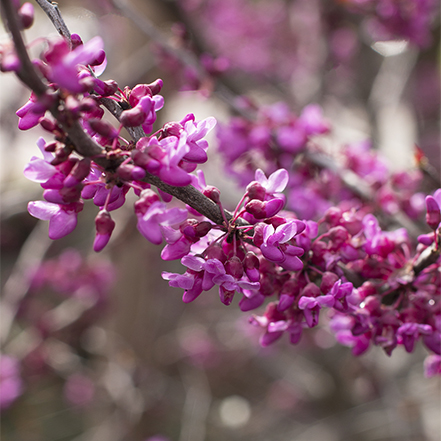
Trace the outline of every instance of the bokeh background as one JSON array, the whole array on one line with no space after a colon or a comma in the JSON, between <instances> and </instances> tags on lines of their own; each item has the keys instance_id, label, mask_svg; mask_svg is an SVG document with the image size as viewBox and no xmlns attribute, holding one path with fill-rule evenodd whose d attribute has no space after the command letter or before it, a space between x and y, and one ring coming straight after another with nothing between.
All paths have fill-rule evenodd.
<instances>
[{"instance_id":1,"label":"bokeh background","mask_svg":"<svg viewBox=\"0 0 441 441\"><path fill-rule=\"evenodd\" d=\"M25 103L30 93L10 74L2 74L0 86L2 298L2 357L0 373L1 433L4 441L120 441L124 440L218 441L229 440L278 441L437 441L441 432L439 378L423 378L423 360L426 353L421 346L411 355L398 348L390 359L378 348L356 359L348 348L339 346L325 325L310 331L297 347L283 340L268 348L259 347L259 331L248 324L248 313L240 313L236 303L226 308L213 292L188 305L182 304L180 290L171 288L161 277L161 271L183 272L179 262L161 262L159 249L141 238L136 228L136 218L128 203L114 214L117 225L110 244L99 256L92 252L96 208L87 204L74 234L52 243L47 237L47 225L32 218L26 211L27 201L41 199L41 188L25 180L21 172L31 156L36 154L35 142L43 131L18 132L15 111ZM440 169L439 126L439 25L435 7L421 30L416 24L410 35L399 35L379 25L374 12L359 5L379 2L299 0L283 1L262 0L108 1L59 1L60 10L71 32L79 33L85 41L99 34L104 40L109 64L103 78L116 80L121 87L163 78L165 107L158 115L157 127L193 112L198 120L212 115L221 123L228 122L238 104L237 95L246 95L260 106L286 101L295 113L311 102L321 104L333 130L319 141L324 149L332 153L345 144L370 139L395 171L415 168L415 143L423 150L430 173L437 177ZM209 183L220 187L226 207L233 209L240 193L235 180L225 174L223 159L216 151L216 135L210 137L209 162L204 169ZM26 33L27 41L56 34L52 25L36 5L35 25ZM202 63L213 75L200 75L198 63ZM2 42L8 37L2 28Z\"/></svg>"}]
</instances>

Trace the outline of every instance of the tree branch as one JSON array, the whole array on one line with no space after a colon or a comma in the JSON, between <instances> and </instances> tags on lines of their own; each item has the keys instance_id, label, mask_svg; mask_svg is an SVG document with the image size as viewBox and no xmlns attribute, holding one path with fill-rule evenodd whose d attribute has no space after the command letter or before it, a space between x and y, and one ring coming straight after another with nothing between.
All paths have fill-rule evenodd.
<instances>
[{"instance_id":1,"label":"tree branch","mask_svg":"<svg viewBox=\"0 0 441 441\"><path fill-rule=\"evenodd\" d=\"M47 15L56 28L59 34L63 36L71 43L71 35L69 30L64 21L58 8L57 3L54 3L49 0L35 0L41 8Z\"/></svg>"}]
</instances>

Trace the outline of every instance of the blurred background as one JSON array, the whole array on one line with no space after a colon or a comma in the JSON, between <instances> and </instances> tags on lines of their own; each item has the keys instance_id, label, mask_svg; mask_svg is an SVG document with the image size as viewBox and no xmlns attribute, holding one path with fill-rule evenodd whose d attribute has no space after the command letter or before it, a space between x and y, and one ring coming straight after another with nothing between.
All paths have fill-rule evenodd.
<instances>
[{"instance_id":1,"label":"blurred background","mask_svg":"<svg viewBox=\"0 0 441 441\"><path fill-rule=\"evenodd\" d=\"M423 362L426 351L420 345L412 355L398 347L390 359L379 348L357 358L337 343L325 325L307 332L297 347L283 340L268 348L259 347L260 331L248 324L249 313L240 313L236 302L225 308L214 291L187 305L181 302L182 292L161 279L161 271L182 272L180 262L162 262L159 248L140 238L130 202L113 214L117 225L109 246L99 255L92 253L96 207L87 203L74 233L56 242L47 239L47 222L38 222L27 213L27 202L41 199L41 188L23 178L23 167L36 152L36 139L48 135L38 128L25 132L18 131L15 111L27 101L30 93L10 74L0 74L2 303L0 380L1 432L4 441L148 441L221 441L225 439L263 441L438 441L440 432L440 378L423 378ZM240 111L245 96L259 107L285 101L297 115L309 103L320 103L333 130L318 141L324 150L332 152L347 144L369 139L394 171L415 169L415 144L421 149L428 175L440 176L439 118L440 98L439 51L439 23L435 1L234 0L124 1L59 1L60 10L71 32L78 33L85 42L97 34L103 37L109 63L102 79L115 79L121 88L164 79L165 108L158 113L157 127L193 112L198 120L211 116L224 124ZM216 134L210 134L209 161L204 167L208 183L220 187L226 207L234 210L240 191L234 179L224 173L225 162L216 150ZM57 34L47 17L36 6L35 24L26 34L27 42ZM391 18L385 9L399 4L401 20ZM8 37L3 28L1 42Z\"/></svg>"}]
</instances>

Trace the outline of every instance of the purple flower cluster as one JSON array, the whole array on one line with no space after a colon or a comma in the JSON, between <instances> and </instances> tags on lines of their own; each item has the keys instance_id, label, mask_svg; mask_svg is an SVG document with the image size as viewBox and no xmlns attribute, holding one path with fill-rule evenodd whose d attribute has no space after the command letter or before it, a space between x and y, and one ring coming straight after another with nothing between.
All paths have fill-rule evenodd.
<instances>
[{"instance_id":1,"label":"purple flower cluster","mask_svg":"<svg viewBox=\"0 0 441 441\"><path fill-rule=\"evenodd\" d=\"M266 303L265 313L250 318L251 323L263 329L261 344L266 347L287 333L292 344L299 343L304 329L317 327L321 315L328 315L338 342L352 347L354 354L361 354L373 345L381 346L388 355L399 345L411 353L419 339L434 354L441 355L441 321L439 267L440 257L441 189L426 197L416 191L421 178L418 173L402 173L390 176L381 160L363 144L349 146L344 150L345 167L360 178L375 195L372 202L364 203L336 172L315 164L307 155L321 151L311 146L313 137L331 130L318 105L308 105L297 117L282 102L259 110L255 122L239 116L218 132L220 147L232 171L240 178L245 190L233 213L224 212L218 188L207 185L198 165L207 161L207 134L216 124L214 117L198 121L191 112L180 121L169 122L152 134L157 112L163 105L161 80L121 90L113 80L103 81L97 78L106 64L101 40L96 38L85 44L74 34L70 45L63 39L50 40L40 60L33 60L47 83L48 92L40 98L33 96L18 112L20 128L27 129L39 125L55 137L53 142L37 141L44 158L33 157L25 169L25 177L42 185L44 201L29 202L30 215L49 221L49 238L60 239L73 231L85 200L90 199L100 209L95 220L96 234L93 249L100 252L108 243L115 225L110 213L125 204L127 193L132 189L138 198L134 205L138 231L153 244L167 243L160 256L165 260L180 259L186 269L183 274L163 272L170 285L184 290L183 301L190 302L216 287L222 304L231 305L237 292L241 296L238 305L242 311L253 310ZM76 296L89 295L100 301L107 275L90 273L79 258L72 255L39 267L33 282L34 288L49 283L56 292ZM381 210L389 215L402 211L415 219L424 209L426 204L426 221L431 232L421 236L416 251L405 229L385 230L374 213ZM222 216L223 221L205 218L193 207L167 206L174 198L164 190L192 185L203 194L196 195ZM68 129L76 123L98 149L98 155L84 155L68 136ZM120 105L120 125L115 127L103 119L103 98L115 101ZM121 134L123 127L145 132L128 142ZM164 191L153 192L149 183L159 180ZM427 264L418 265L425 254L431 254Z\"/></svg>"},{"instance_id":2,"label":"purple flower cluster","mask_svg":"<svg viewBox=\"0 0 441 441\"><path fill-rule=\"evenodd\" d=\"M179 122L170 122L154 134L141 137L135 145L119 135L122 127L141 127L147 135L152 131L157 111L163 107L164 100L159 94L162 87L162 79L149 84L140 84L131 89L127 87L122 91L113 80L103 81L95 77L103 72L106 62L102 41L99 36L84 44L75 33L72 37L72 50L65 39L60 38L48 41L48 47L35 63L49 84L51 92L38 99L32 94L28 103L18 110L19 128L26 130L39 124L54 135L56 140L47 143L41 137L37 144L44 158L33 157L24 169L25 177L42 185L44 201L30 202L28 208L31 215L43 220L49 220L49 238L58 239L70 234L76 227L78 213L82 211L85 199L91 199L100 210L95 220L96 228L95 251L101 251L108 243L115 225L109 213L125 204L127 192L132 188L139 197L150 185L143 181L147 173L158 177L165 183L175 186L187 186L193 181L191 173L200 164L206 162L208 143L204 138L217 122L212 117L198 122L192 113ZM166 210L164 204L159 202L150 208L141 202L147 200L143 195L136 207L140 231L155 244L162 241L159 225L169 227L186 219L186 214L178 209ZM115 169L105 169L89 158L80 159L73 155L63 124L69 125L73 121L79 121L86 133L105 149L104 154L115 162ZM120 103L125 110L120 115L121 126L117 129L102 119L104 113L99 98L108 97ZM56 103L59 114L56 120L45 113ZM167 203L172 197L165 193L160 194Z\"/></svg>"},{"instance_id":3,"label":"purple flower cluster","mask_svg":"<svg viewBox=\"0 0 441 441\"><path fill-rule=\"evenodd\" d=\"M255 170L264 167L265 173L271 173L281 167L291 168L292 161L295 156L305 151L308 142L313 136L327 133L330 127L324 118L320 107L316 105L307 106L299 116L294 115L285 103L277 103L277 104L259 109L258 114L255 121L250 121L242 117L234 117L229 124L220 126L217 132L220 153L225 157L227 165L227 171L238 177L243 185L253 179Z\"/></svg>"}]
</instances>

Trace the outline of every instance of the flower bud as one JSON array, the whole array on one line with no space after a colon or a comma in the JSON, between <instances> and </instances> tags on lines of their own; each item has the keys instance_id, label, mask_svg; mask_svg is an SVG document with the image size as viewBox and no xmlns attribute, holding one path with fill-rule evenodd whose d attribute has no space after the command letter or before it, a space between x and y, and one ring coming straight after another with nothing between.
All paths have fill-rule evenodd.
<instances>
[{"instance_id":1,"label":"flower bud","mask_svg":"<svg viewBox=\"0 0 441 441\"><path fill-rule=\"evenodd\" d=\"M281 198L275 198L265 202L264 201L265 207L266 218L270 218L276 214L283 208L284 202Z\"/></svg>"},{"instance_id":2,"label":"flower bud","mask_svg":"<svg viewBox=\"0 0 441 441\"><path fill-rule=\"evenodd\" d=\"M105 97L110 96L114 94L118 91L118 85L116 81L115 80L111 80L103 81L99 79L95 78L94 81L94 91L99 95Z\"/></svg>"},{"instance_id":3,"label":"flower bud","mask_svg":"<svg viewBox=\"0 0 441 441\"><path fill-rule=\"evenodd\" d=\"M320 290L318 286L314 283L310 282L304 287L301 293L302 296L311 297L317 297L321 295Z\"/></svg>"},{"instance_id":4,"label":"flower bud","mask_svg":"<svg viewBox=\"0 0 441 441\"><path fill-rule=\"evenodd\" d=\"M106 246L110 239L113 230L115 226L115 223L112 219L108 211L102 209L98 214L95 220L96 230L96 235L93 247L95 252L99 252Z\"/></svg>"},{"instance_id":5,"label":"flower bud","mask_svg":"<svg viewBox=\"0 0 441 441\"><path fill-rule=\"evenodd\" d=\"M265 189L261 184L256 181L252 181L246 188L247 193L248 191L248 196L251 200L256 199L262 201L264 200L266 194L266 190Z\"/></svg>"},{"instance_id":6,"label":"flower bud","mask_svg":"<svg viewBox=\"0 0 441 441\"><path fill-rule=\"evenodd\" d=\"M441 222L441 208L439 207L437 202L433 196L427 196L425 200L426 202L427 213L426 214L426 222L432 230L436 230Z\"/></svg>"},{"instance_id":7,"label":"flower bud","mask_svg":"<svg viewBox=\"0 0 441 441\"><path fill-rule=\"evenodd\" d=\"M140 168L142 167L135 166L131 164L122 164L118 169L118 174L120 178L127 181L132 180L140 180L144 178L146 174L144 169Z\"/></svg>"},{"instance_id":8,"label":"flower bud","mask_svg":"<svg viewBox=\"0 0 441 441\"><path fill-rule=\"evenodd\" d=\"M39 120L39 124L46 130L53 133L54 132L58 129L57 124L51 119L47 117L43 117Z\"/></svg>"},{"instance_id":9,"label":"flower bud","mask_svg":"<svg viewBox=\"0 0 441 441\"><path fill-rule=\"evenodd\" d=\"M29 29L32 25L34 21L34 8L32 4L28 2L25 2L18 11L18 17L19 19L23 29Z\"/></svg>"},{"instance_id":10,"label":"flower bud","mask_svg":"<svg viewBox=\"0 0 441 441\"><path fill-rule=\"evenodd\" d=\"M91 66L97 66L101 64L105 61L106 56L105 55L105 51L101 49L98 53L95 59L88 64Z\"/></svg>"},{"instance_id":11,"label":"flower bud","mask_svg":"<svg viewBox=\"0 0 441 441\"><path fill-rule=\"evenodd\" d=\"M220 202L220 192L216 187L212 186L208 186L203 190L203 194L213 201L217 204Z\"/></svg>"},{"instance_id":12,"label":"flower bud","mask_svg":"<svg viewBox=\"0 0 441 441\"><path fill-rule=\"evenodd\" d=\"M57 146L55 153L55 157L51 162L52 165L58 165L66 161L69 157L71 153L71 149L66 146L61 147Z\"/></svg>"},{"instance_id":13,"label":"flower bud","mask_svg":"<svg viewBox=\"0 0 441 441\"><path fill-rule=\"evenodd\" d=\"M184 223L180 225L179 229L181 232L183 234L189 238L192 239L196 238L196 233L195 229L197 222L195 219L187 219Z\"/></svg>"},{"instance_id":14,"label":"flower bud","mask_svg":"<svg viewBox=\"0 0 441 441\"><path fill-rule=\"evenodd\" d=\"M84 158L76 163L69 175L65 178L64 183L64 187L73 187L77 185L87 177L90 171L90 166L91 162L90 158Z\"/></svg>"},{"instance_id":15,"label":"flower bud","mask_svg":"<svg viewBox=\"0 0 441 441\"><path fill-rule=\"evenodd\" d=\"M10 72L12 71L16 72L20 69L21 65L21 63L18 57L15 52L12 51L8 51L10 52L4 53L2 55L0 66L0 70L3 72Z\"/></svg>"},{"instance_id":16,"label":"flower bud","mask_svg":"<svg viewBox=\"0 0 441 441\"><path fill-rule=\"evenodd\" d=\"M255 199L249 201L245 206L246 211L253 215L256 219L264 219L267 217L265 207L265 203L259 200Z\"/></svg>"},{"instance_id":17,"label":"flower bud","mask_svg":"<svg viewBox=\"0 0 441 441\"><path fill-rule=\"evenodd\" d=\"M278 305L278 309L281 313L282 312L286 310L290 307L291 307L295 300L295 297L291 295L287 294L281 294L280 297Z\"/></svg>"},{"instance_id":18,"label":"flower bud","mask_svg":"<svg viewBox=\"0 0 441 441\"><path fill-rule=\"evenodd\" d=\"M328 294L329 292L332 288L339 278L335 273L329 272L325 272L322 277L322 280L320 286L320 290L321 290L323 294Z\"/></svg>"},{"instance_id":19,"label":"flower bud","mask_svg":"<svg viewBox=\"0 0 441 441\"><path fill-rule=\"evenodd\" d=\"M236 279L240 279L242 277L243 273L243 266L242 262L237 256L233 256L224 264L226 272L226 273L231 275L232 276Z\"/></svg>"},{"instance_id":20,"label":"flower bud","mask_svg":"<svg viewBox=\"0 0 441 441\"><path fill-rule=\"evenodd\" d=\"M78 47L82 45L83 43L82 39L81 38L78 34L74 33L72 34L71 35L71 40L72 50L73 50Z\"/></svg>"},{"instance_id":21,"label":"flower bud","mask_svg":"<svg viewBox=\"0 0 441 441\"><path fill-rule=\"evenodd\" d=\"M148 85L148 86L151 91L152 95L155 95L159 94L163 86L163 82L162 79L158 79L153 82L149 84Z\"/></svg>"},{"instance_id":22,"label":"flower bud","mask_svg":"<svg viewBox=\"0 0 441 441\"><path fill-rule=\"evenodd\" d=\"M251 282L258 282L260 278L260 274L259 269L260 263L258 257L252 252L247 252L244 259L243 264L245 271L245 272L247 276Z\"/></svg>"},{"instance_id":23,"label":"flower bud","mask_svg":"<svg viewBox=\"0 0 441 441\"><path fill-rule=\"evenodd\" d=\"M150 156L143 152L137 149L135 149L131 151L131 156L135 164L140 167L146 169L148 165L148 164L151 160Z\"/></svg>"},{"instance_id":24,"label":"flower bud","mask_svg":"<svg viewBox=\"0 0 441 441\"><path fill-rule=\"evenodd\" d=\"M183 128L181 124L177 122L169 122L164 125L162 131L161 137L164 138L170 136L174 136L179 137L180 132L184 129Z\"/></svg>"},{"instance_id":25,"label":"flower bud","mask_svg":"<svg viewBox=\"0 0 441 441\"><path fill-rule=\"evenodd\" d=\"M253 241L255 246L260 247L263 243L263 231L265 227L266 224L262 223L258 223L255 227L254 230Z\"/></svg>"},{"instance_id":26,"label":"flower bud","mask_svg":"<svg viewBox=\"0 0 441 441\"><path fill-rule=\"evenodd\" d=\"M118 135L118 131L110 124L108 122L93 118L94 119L89 119L88 122L93 131L97 132L100 135L111 140L115 139Z\"/></svg>"},{"instance_id":27,"label":"flower bud","mask_svg":"<svg viewBox=\"0 0 441 441\"><path fill-rule=\"evenodd\" d=\"M212 227L212 225L210 222L206 221L202 221L197 224L195 228L196 236L200 238L203 237L208 234Z\"/></svg>"},{"instance_id":28,"label":"flower bud","mask_svg":"<svg viewBox=\"0 0 441 441\"><path fill-rule=\"evenodd\" d=\"M326 212L324 218L325 222L329 223L332 226L336 226L340 223L342 215L342 211L340 208L334 207L330 207Z\"/></svg>"},{"instance_id":29,"label":"flower bud","mask_svg":"<svg viewBox=\"0 0 441 441\"><path fill-rule=\"evenodd\" d=\"M330 240L330 248L333 252L337 250L348 240L349 236L348 232L345 228L341 226L337 226L330 229L328 233Z\"/></svg>"},{"instance_id":30,"label":"flower bud","mask_svg":"<svg viewBox=\"0 0 441 441\"><path fill-rule=\"evenodd\" d=\"M223 263L227 262L227 257L223 251L220 247L216 245L217 246L210 246L207 250L206 255L207 253L207 259L216 259Z\"/></svg>"},{"instance_id":31,"label":"flower bud","mask_svg":"<svg viewBox=\"0 0 441 441\"><path fill-rule=\"evenodd\" d=\"M135 127L140 125L143 124L146 118L146 115L142 108L137 106L131 109L123 111L121 115L120 120L121 124L122 124L127 127Z\"/></svg>"}]
</instances>

